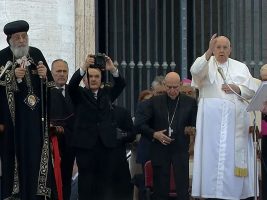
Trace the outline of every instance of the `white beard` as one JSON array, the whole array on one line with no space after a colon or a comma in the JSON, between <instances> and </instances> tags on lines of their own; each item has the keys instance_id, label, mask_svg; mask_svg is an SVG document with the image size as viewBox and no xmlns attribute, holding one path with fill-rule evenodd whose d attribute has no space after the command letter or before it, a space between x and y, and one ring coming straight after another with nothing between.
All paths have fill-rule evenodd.
<instances>
[{"instance_id":1,"label":"white beard","mask_svg":"<svg viewBox=\"0 0 267 200\"><path fill-rule=\"evenodd\" d=\"M29 51L29 45L27 44L26 46L22 47L16 47L11 41L10 39L10 46L11 50L13 53L16 59L17 58L22 58L23 56L27 56Z\"/></svg>"}]
</instances>

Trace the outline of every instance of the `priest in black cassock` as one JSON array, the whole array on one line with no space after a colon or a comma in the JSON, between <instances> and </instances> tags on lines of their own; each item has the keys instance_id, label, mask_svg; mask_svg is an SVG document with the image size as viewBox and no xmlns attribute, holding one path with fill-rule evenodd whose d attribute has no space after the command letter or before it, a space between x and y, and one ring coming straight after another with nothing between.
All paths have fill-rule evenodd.
<instances>
[{"instance_id":1,"label":"priest in black cassock","mask_svg":"<svg viewBox=\"0 0 267 200\"><path fill-rule=\"evenodd\" d=\"M2 159L2 195L1 199L15 199L26 200L49 199L57 199L55 190L53 190L54 180L49 143L47 121L47 113L46 100L49 89L53 84L53 79L44 56L39 49L29 46L29 41L27 32L29 29L29 25L26 21L20 20L6 24L4 28L4 32L7 36L8 47L0 51L0 65L1 69L0 92L1 122L4 126L4 132L0 134L0 155Z\"/></svg>"},{"instance_id":2,"label":"priest in black cassock","mask_svg":"<svg viewBox=\"0 0 267 200\"><path fill-rule=\"evenodd\" d=\"M174 178L176 186L176 191L177 195L176 200L189 200L189 135L185 135L185 128L195 126L197 109L197 104L196 100L179 92L180 88L180 76L175 72L171 72L166 75L165 80L166 94L154 96L147 101L143 116L136 116L135 121L135 125L137 129L151 139L152 143L150 149L151 161L153 169L154 193L154 200L168 200L168 195L170 187L170 167L172 163L174 174Z\"/></svg>"}]
</instances>

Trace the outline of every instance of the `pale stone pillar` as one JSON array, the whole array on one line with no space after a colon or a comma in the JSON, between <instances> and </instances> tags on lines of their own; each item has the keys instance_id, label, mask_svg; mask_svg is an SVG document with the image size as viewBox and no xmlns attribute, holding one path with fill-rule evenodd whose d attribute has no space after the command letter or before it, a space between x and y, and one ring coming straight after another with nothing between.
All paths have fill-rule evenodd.
<instances>
[{"instance_id":1,"label":"pale stone pillar","mask_svg":"<svg viewBox=\"0 0 267 200\"><path fill-rule=\"evenodd\" d=\"M95 51L95 7L94 0L76 0L75 3L75 35L76 33L75 42L75 48L76 66L77 68L81 66L84 62L85 58L87 54L92 53L92 55Z\"/></svg>"}]
</instances>

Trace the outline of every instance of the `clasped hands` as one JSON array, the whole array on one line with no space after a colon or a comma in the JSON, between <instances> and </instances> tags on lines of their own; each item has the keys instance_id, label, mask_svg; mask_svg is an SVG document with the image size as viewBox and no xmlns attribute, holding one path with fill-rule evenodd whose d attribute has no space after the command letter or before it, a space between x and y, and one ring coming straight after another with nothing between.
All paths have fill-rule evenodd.
<instances>
[{"instance_id":1,"label":"clasped hands","mask_svg":"<svg viewBox=\"0 0 267 200\"><path fill-rule=\"evenodd\" d=\"M37 67L37 73L40 77L41 78L46 78L47 70L47 69L41 60L40 62L39 60ZM19 68L18 66L15 70L15 75L17 79L21 79L24 78L26 72L26 68L21 66Z\"/></svg>"},{"instance_id":2,"label":"clasped hands","mask_svg":"<svg viewBox=\"0 0 267 200\"><path fill-rule=\"evenodd\" d=\"M168 145L173 141L175 140L171 138L166 135L167 130L165 129L163 130L157 131L153 133L153 138L157 140L163 144L164 145Z\"/></svg>"},{"instance_id":3,"label":"clasped hands","mask_svg":"<svg viewBox=\"0 0 267 200\"><path fill-rule=\"evenodd\" d=\"M222 85L221 89L227 94L235 93L231 90L233 90L238 94L240 94L241 90L240 92L240 89L237 85L233 84L222 84ZM229 88L230 85L231 88Z\"/></svg>"}]
</instances>

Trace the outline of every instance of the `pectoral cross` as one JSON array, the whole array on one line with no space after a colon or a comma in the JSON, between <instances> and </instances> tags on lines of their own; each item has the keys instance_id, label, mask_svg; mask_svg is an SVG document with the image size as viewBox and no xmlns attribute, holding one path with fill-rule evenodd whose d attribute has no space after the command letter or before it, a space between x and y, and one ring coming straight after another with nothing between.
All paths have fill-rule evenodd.
<instances>
[{"instance_id":1,"label":"pectoral cross","mask_svg":"<svg viewBox=\"0 0 267 200\"><path fill-rule=\"evenodd\" d=\"M168 131L168 135L170 138L173 132L173 129L169 126Z\"/></svg>"}]
</instances>

